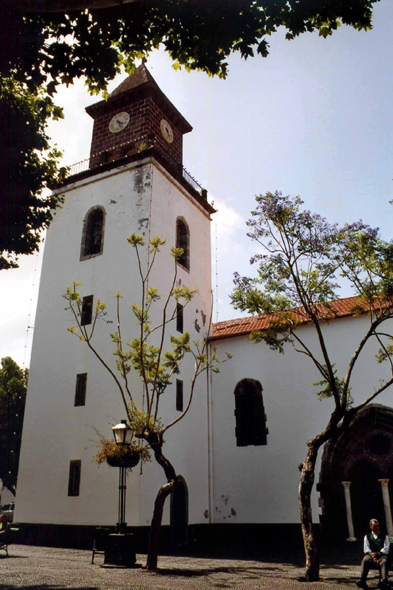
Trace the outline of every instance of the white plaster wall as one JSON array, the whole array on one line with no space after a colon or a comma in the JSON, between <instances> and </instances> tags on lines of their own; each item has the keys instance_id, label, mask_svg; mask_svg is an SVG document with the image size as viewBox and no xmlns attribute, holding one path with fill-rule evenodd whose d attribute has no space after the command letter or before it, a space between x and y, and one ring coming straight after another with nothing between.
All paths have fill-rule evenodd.
<instances>
[{"instance_id":1,"label":"white plaster wall","mask_svg":"<svg viewBox=\"0 0 393 590\"><path fill-rule=\"evenodd\" d=\"M194 319L200 317L199 309L206 309L210 283L210 250L209 219L153 164L147 162L143 165L132 165L99 175L68 187L64 192L66 201L51 225L46 242L36 321L21 454L15 519L21 522L70 524L114 524L117 520L117 498L118 470L105 465L99 467L91 460L97 449L91 441L98 438L91 425L110 438L112 425L126 416L120 397L112 378L85 345L66 330L73 323L62 295L74 279L82 283L81 296L94 294L94 305L100 299L108 304L108 320L116 321L114 292L122 291L122 334L131 340L136 326L128 304L140 301L140 285L134 251L125 240L131 232L142 233L146 239L158 233L169 240L149 284L166 290L169 278L170 245L174 245L177 211L187 218L193 235L191 273L182 270L184 283L198 287L200 292L192 308L185 310L185 330L190 329L196 335ZM205 382L198 385L195 405L183 425L177 425L166 437L165 451L177 470L187 479L190 495L190 522L200 522L207 503L206 458L206 386ZM138 466L127 479L127 522L131 525L150 523L155 495L164 480L163 471L154 461L143 467L143 475ZM79 261L83 220L87 211L98 204L106 209L103 255ZM102 322L96 327L95 342L101 355L114 369L113 347L109 335L117 326ZM82 459L80 496L68 497L69 461ZM84 407L74 407L76 374L88 372L86 403ZM176 417L174 384L165 394L162 415L165 420ZM138 405L144 404L139 376L130 375L130 384ZM191 374L192 363L185 363L181 377L184 381L184 391ZM195 259L197 251L202 252L203 262ZM142 254L142 263L146 265L147 249ZM201 451L195 459L195 447ZM168 522L168 508L165 517Z\"/></svg>"},{"instance_id":2,"label":"white plaster wall","mask_svg":"<svg viewBox=\"0 0 393 590\"><path fill-rule=\"evenodd\" d=\"M152 179L152 217L150 230L151 236L159 235L167 240L148 285L156 286L161 294L168 292L174 276L174 260L169 250L176 245L176 221L179 216L187 221L190 232L190 272L177 264L177 283L198 290L198 295L184 308L184 332L189 331L192 342L206 337L211 303L210 220L208 214L180 188L162 168L154 168ZM189 523L205 522L204 514L208 506L207 435L207 404L206 375L202 373L197 382L191 407L184 419L167 431L163 451L173 465L177 473L183 475L187 483L189 495ZM166 425L178 417L180 413L176 409L176 378L181 379L183 383L184 407L187 403L194 370L194 359L188 356L182 364L180 375L174 376L173 381L163 396L159 414ZM141 525L150 524L155 496L161 484L166 481L162 470L156 463L148 465L146 469L155 473L155 485L151 485L151 478L144 478L140 496L145 500L141 506ZM174 321L169 327L166 342L166 349L170 349L170 335L179 336ZM169 500L165 507L163 523L169 523ZM159 322L160 316L152 311L153 325Z\"/></svg>"},{"instance_id":3,"label":"white plaster wall","mask_svg":"<svg viewBox=\"0 0 393 590\"><path fill-rule=\"evenodd\" d=\"M321 379L309 360L287 345L284 355L272 351L263 343L254 345L243 336L218 341L221 356L225 350L234 356L224 365L218 375L213 375L211 393L212 405L213 455L213 522L264 523L299 523L299 513L297 496L299 480L298 464L305 458L307 450L306 441L324 429L333 406L332 400L319 401L316 395L317 388L312 385ZM259 379L263 387L263 397L269 432L266 446L237 447L235 438L234 391L236 384L243 378ZM336 319L323 328L329 351L340 376L344 374L350 358L368 325L366 317ZM380 378L388 378L388 367L377 363L374 356L375 351L370 345L362 356L353 377L352 393L357 404L378 387ZM311 327L303 326L298 329L311 347L316 350L316 337ZM391 406L393 398L391 389L378 397L376 402ZM313 505L314 521L318 522L318 494L314 490ZM320 467L320 457L316 471L316 484Z\"/></svg>"}]
</instances>

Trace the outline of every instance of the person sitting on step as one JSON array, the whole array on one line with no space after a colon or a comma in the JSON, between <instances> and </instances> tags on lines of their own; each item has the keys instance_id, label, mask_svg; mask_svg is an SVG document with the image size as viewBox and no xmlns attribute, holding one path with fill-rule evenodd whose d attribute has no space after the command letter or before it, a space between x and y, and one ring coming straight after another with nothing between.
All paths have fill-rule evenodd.
<instances>
[{"instance_id":1,"label":"person sitting on step","mask_svg":"<svg viewBox=\"0 0 393 590\"><path fill-rule=\"evenodd\" d=\"M364 540L364 551L365 555L362 561L361 568L361 577L357 584L359 588L367 589L368 587L366 581L369 570L374 565L378 565L381 571L382 585L383 588L389 588L387 577L388 572L387 563L390 546L389 537L386 535L381 533L379 523L377 519L371 519L369 523L371 532L365 535Z\"/></svg>"}]
</instances>

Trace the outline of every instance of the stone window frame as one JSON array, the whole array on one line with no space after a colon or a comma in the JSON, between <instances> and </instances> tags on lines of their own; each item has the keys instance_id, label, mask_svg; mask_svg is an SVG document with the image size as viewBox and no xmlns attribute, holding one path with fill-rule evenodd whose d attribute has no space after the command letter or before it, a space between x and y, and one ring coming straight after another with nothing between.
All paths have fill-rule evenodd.
<instances>
[{"instance_id":1,"label":"stone window frame","mask_svg":"<svg viewBox=\"0 0 393 590\"><path fill-rule=\"evenodd\" d=\"M95 205L88 210L85 215L83 222L82 236L81 240L80 261L86 260L92 258L99 256L103 254L104 245L105 225L106 211L104 207L100 205ZM89 219L93 213L98 210L102 211L103 215L102 225L101 230L101 236L100 251L92 254L86 253L87 243L88 237Z\"/></svg>"},{"instance_id":2,"label":"stone window frame","mask_svg":"<svg viewBox=\"0 0 393 590\"><path fill-rule=\"evenodd\" d=\"M234 413L236 420L236 424L235 433L237 446L258 446L267 445L267 440L268 430L266 426L267 417L264 409L263 398L263 388L261 383L257 380L249 378L244 378L239 381L236 386L234 391L235 399L235 409Z\"/></svg>"},{"instance_id":3,"label":"stone window frame","mask_svg":"<svg viewBox=\"0 0 393 590\"><path fill-rule=\"evenodd\" d=\"M182 257L177 261L178 265L184 269L189 272L190 270L190 229L188 224L184 217L180 216L176 220L176 248L183 248L184 251ZM179 227L180 225L184 226L185 230L184 234L186 237L187 244L180 244Z\"/></svg>"}]
</instances>

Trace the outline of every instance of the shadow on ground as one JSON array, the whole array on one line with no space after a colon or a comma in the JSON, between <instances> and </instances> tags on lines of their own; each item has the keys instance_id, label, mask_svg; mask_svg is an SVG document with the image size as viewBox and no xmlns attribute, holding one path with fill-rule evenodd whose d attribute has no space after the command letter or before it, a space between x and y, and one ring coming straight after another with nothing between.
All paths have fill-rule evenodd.
<instances>
[{"instance_id":1,"label":"shadow on ground","mask_svg":"<svg viewBox=\"0 0 393 590\"><path fill-rule=\"evenodd\" d=\"M100 590L96 587L91 586L87 587L72 587L63 585L43 584L31 585L19 586L15 586L8 584L0 584L0 590L58 590L63 588L67 588L67 590Z\"/></svg>"}]
</instances>

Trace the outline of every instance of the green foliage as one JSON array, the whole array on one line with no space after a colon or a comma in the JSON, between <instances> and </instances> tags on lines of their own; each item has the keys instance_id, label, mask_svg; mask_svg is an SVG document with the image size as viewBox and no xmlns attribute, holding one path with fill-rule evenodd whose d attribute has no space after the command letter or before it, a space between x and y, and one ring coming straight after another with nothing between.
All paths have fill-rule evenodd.
<instances>
[{"instance_id":1,"label":"green foliage","mask_svg":"<svg viewBox=\"0 0 393 590\"><path fill-rule=\"evenodd\" d=\"M124 67L129 74L133 72L136 61L162 45L173 60L175 69L200 70L211 76L226 77L228 72L228 56L238 52L244 60L256 54L266 58L270 50L267 38L281 27L285 27L287 40L306 32L317 31L325 38L343 23L359 30L369 30L371 26L373 0L332 0L328 2L302 2L274 0L215 0L211 2L167 0L148 0L144 2L86 2L82 9L67 8L67 3L47 2L44 9L40 0L2 0L2 50L0 54L0 134L2 138L0 188L3 205L0 232L0 269L18 266L15 256L36 252L40 239L40 231L50 223L54 210L61 204L61 197L42 198L42 190L55 184L60 185L66 172L59 167L60 151L49 148L49 139L45 132L47 119L62 117L61 109L53 104L52 98L59 84L70 84L85 75L88 89L93 95L102 92L107 99L107 85ZM174 248L173 256L180 256Z\"/></svg>"},{"instance_id":2,"label":"green foliage","mask_svg":"<svg viewBox=\"0 0 393 590\"><path fill-rule=\"evenodd\" d=\"M1 358L0 379L0 446L1 450L0 457L0 477L7 488L15 494L16 489L23 422L28 380L28 369L21 369L15 361L10 357Z\"/></svg>"},{"instance_id":3,"label":"green foliage","mask_svg":"<svg viewBox=\"0 0 393 590\"><path fill-rule=\"evenodd\" d=\"M2 208L0 219L0 269L18 268L17 257L23 254L30 254L38 250L41 239L42 229L48 227L54 211L63 201L61 196L43 196L43 191L56 183L61 183L66 173L66 168L59 168L59 161L62 154L55 148L51 149L46 131L47 123L50 118L56 119L62 116L61 112L53 103L52 99L41 90L31 91L22 83L12 78L4 78L0 73L0 160L1 164L0 189Z\"/></svg>"},{"instance_id":4,"label":"green foliage","mask_svg":"<svg viewBox=\"0 0 393 590\"><path fill-rule=\"evenodd\" d=\"M328 367L325 365L322 367L325 373L326 377L322 380L313 384L314 386L319 387L324 387L317 392L317 396L320 401L334 397L334 393L337 392L340 400L343 400L343 396L345 389L345 382L343 379L339 379L337 375L337 371L335 370L335 366L333 363L332 367L334 375L335 390L332 388L329 375ZM346 409L350 409L353 405L353 399L351 394L351 390L349 387L345 401L346 405Z\"/></svg>"},{"instance_id":5,"label":"green foliage","mask_svg":"<svg viewBox=\"0 0 393 590\"><path fill-rule=\"evenodd\" d=\"M266 328L252 333L250 339L255 343L263 341L273 350L283 353L286 344L291 343L297 351L309 357L324 379L317 385L325 385L318 395L319 399L334 397L337 406L344 412L351 406L350 381L354 366L365 347L366 342L373 339L379 347L377 358L378 362L388 361L393 376L393 347L391 343L393 335L388 323L383 331L380 326L393 317L393 242L386 242L382 240L377 229L373 229L360 221L340 227L303 208L303 203L299 197L292 198L277 192L256 197L257 206L247 224L250 229L248 236L258 244L259 250L250 262L258 265L255 278L235 276L235 288L231 298L235 308L251 313L269 316ZM344 278L350 284L357 298L352 310L353 315L368 313L370 320L370 327L354 352L345 378L338 378L322 329L323 324L338 316L339 310L334 302L338 299L339 282ZM317 334L317 344L309 348L298 327L304 323L312 324ZM373 395L391 383L389 379Z\"/></svg>"}]
</instances>

